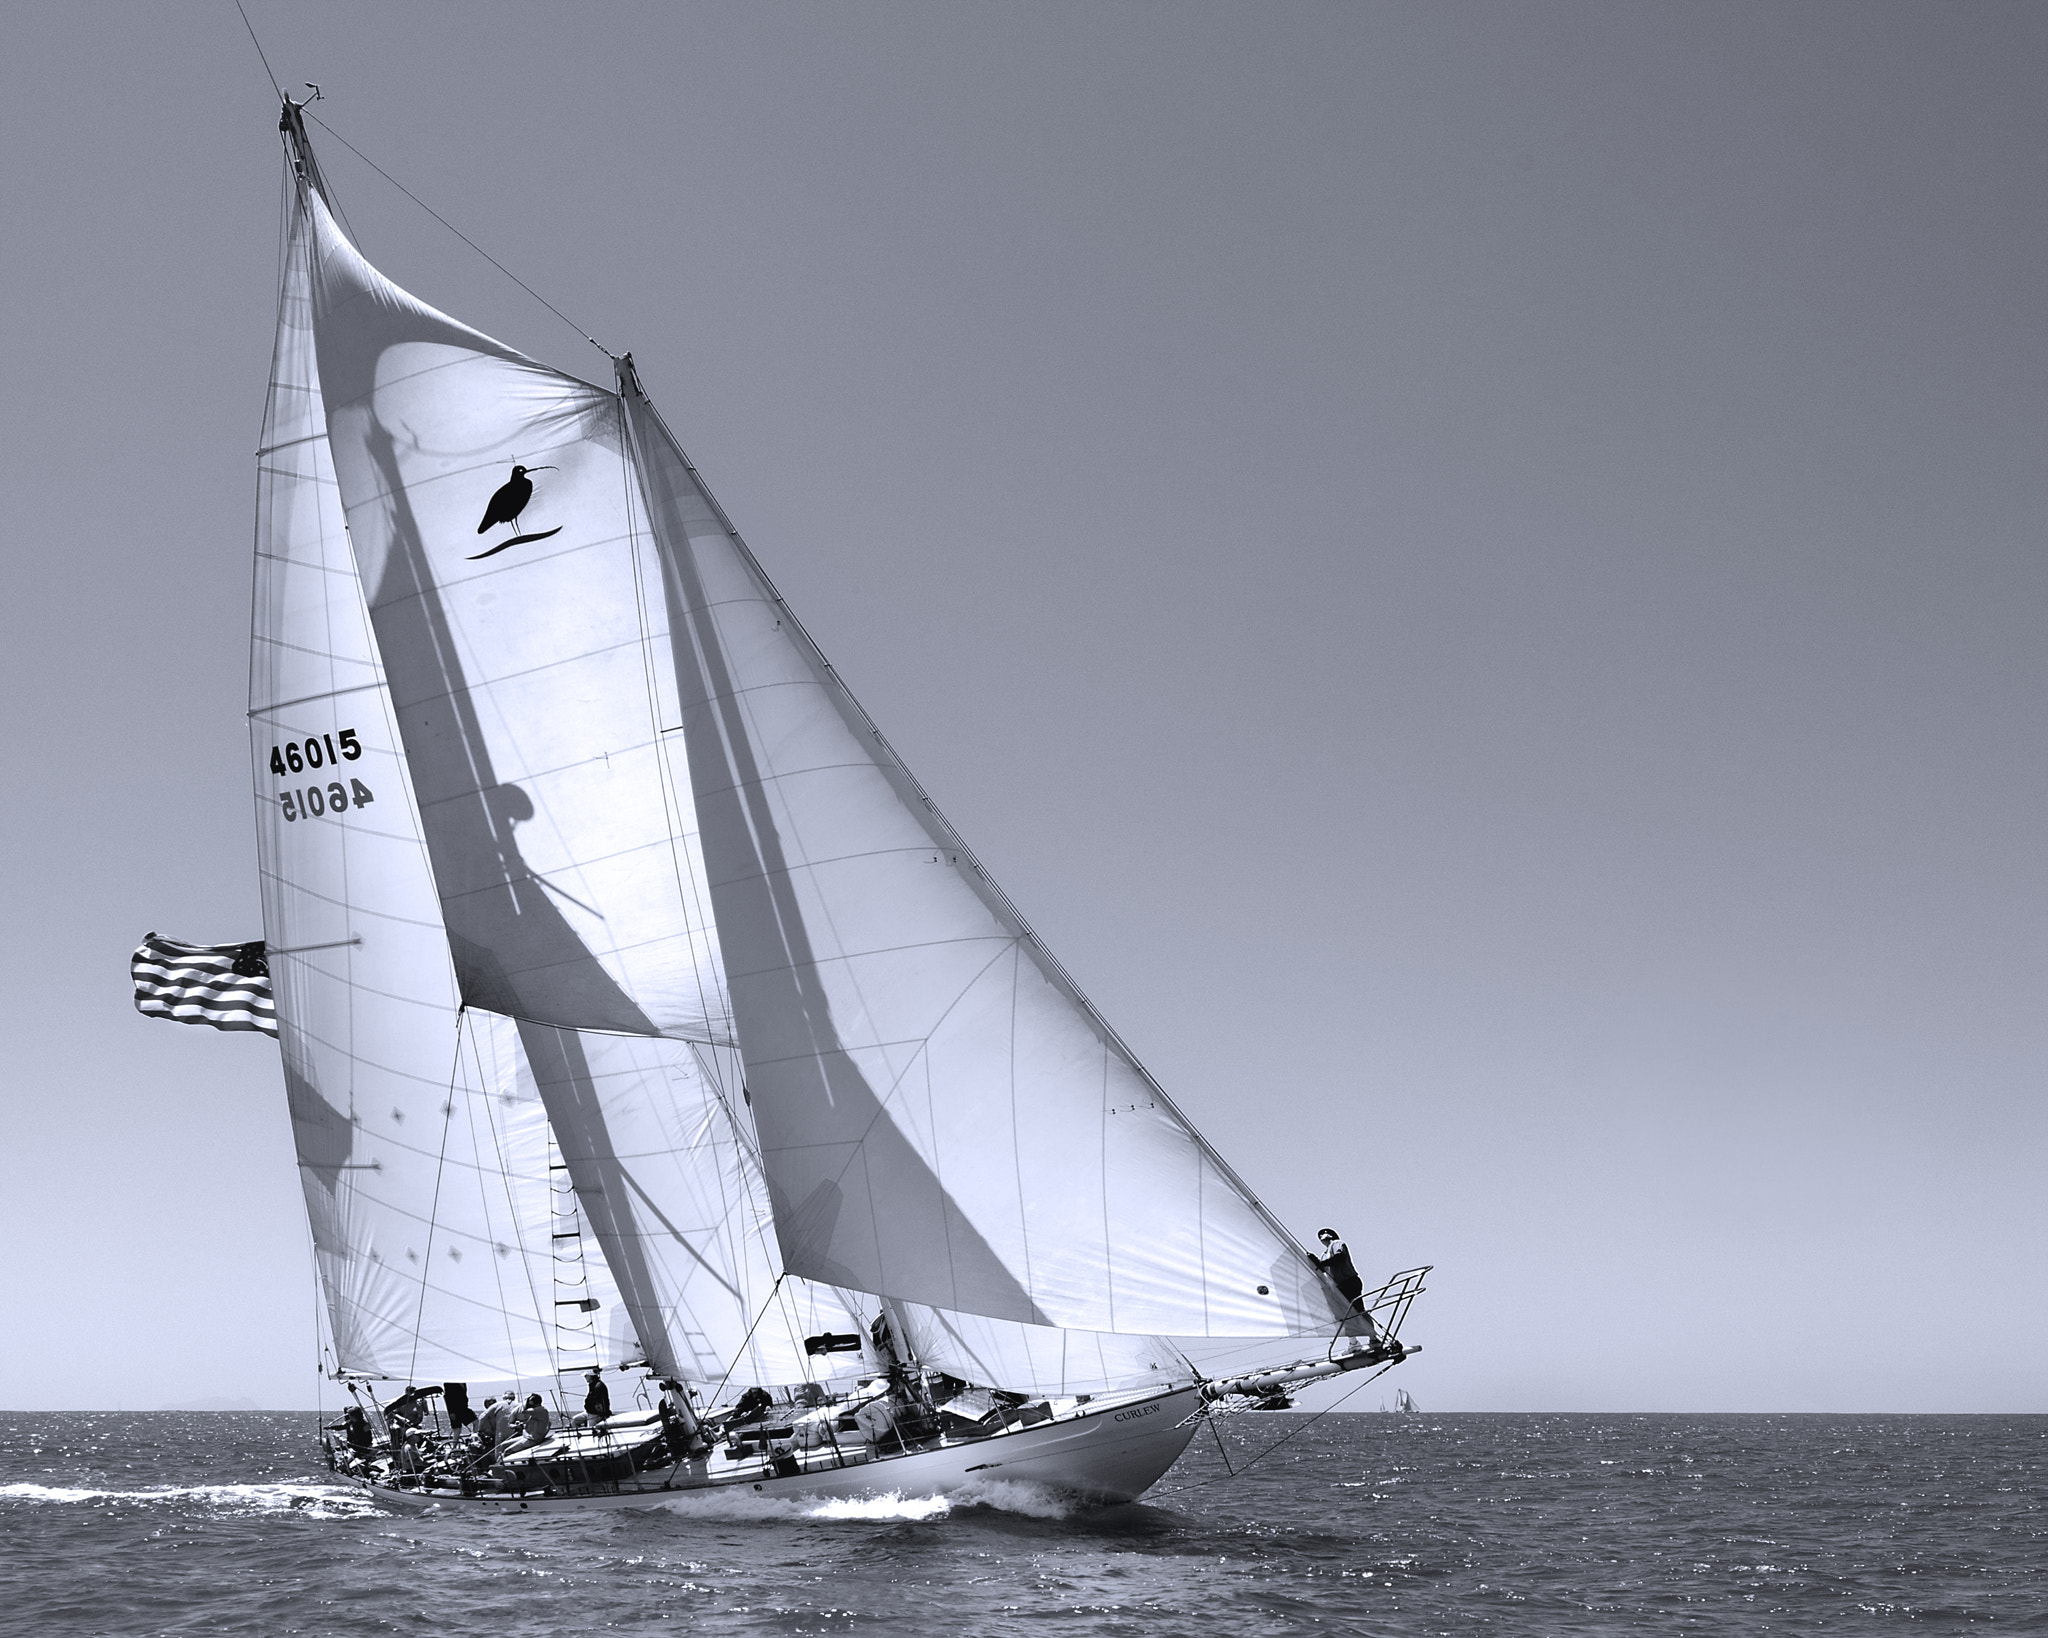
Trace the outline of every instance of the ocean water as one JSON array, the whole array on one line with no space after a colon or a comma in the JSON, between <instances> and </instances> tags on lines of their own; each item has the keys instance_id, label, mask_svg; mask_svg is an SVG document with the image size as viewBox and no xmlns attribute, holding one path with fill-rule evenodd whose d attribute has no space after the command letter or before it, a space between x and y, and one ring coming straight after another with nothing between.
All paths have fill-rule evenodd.
<instances>
[{"instance_id":1,"label":"ocean water","mask_svg":"<svg viewBox=\"0 0 2048 1638\"><path fill-rule=\"evenodd\" d=\"M326 1479L308 1415L0 1414L0 1631L47 1638L175 1634L425 1634L495 1638L608 1633L986 1635L1529 1634L2048 1631L2048 1417L1253 1414L1224 1419L1141 1504L1073 1511L1054 1496L1013 1484L949 1503L929 1496L826 1505L711 1497L689 1513L617 1512L528 1521L384 1515Z\"/></svg>"}]
</instances>

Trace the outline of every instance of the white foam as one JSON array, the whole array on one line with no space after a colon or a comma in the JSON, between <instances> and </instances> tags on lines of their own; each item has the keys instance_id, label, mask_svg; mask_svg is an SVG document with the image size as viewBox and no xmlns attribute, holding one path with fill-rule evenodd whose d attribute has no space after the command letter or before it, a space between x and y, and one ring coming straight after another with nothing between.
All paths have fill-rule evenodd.
<instances>
[{"instance_id":1,"label":"white foam","mask_svg":"<svg viewBox=\"0 0 2048 1638\"><path fill-rule=\"evenodd\" d=\"M1073 1501L1058 1492L1026 1481L982 1479L949 1495L906 1495L896 1491L880 1495L830 1498L766 1496L725 1489L664 1498L665 1509L708 1520L861 1523L923 1522L947 1517L957 1509L981 1508L1041 1519L1062 1519L1073 1511ZM233 1514L294 1513L316 1518L383 1517L373 1500L354 1489L312 1483L234 1484L123 1490L16 1483L0 1486L0 1499L59 1505L105 1502L146 1505L195 1504Z\"/></svg>"},{"instance_id":2,"label":"white foam","mask_svg":"<svg viewBox=\"0 0 2048 1638\"><path fill-rule=\"evenodd\" d=\"M1073 1513L1076 1504L1070 1495L1030 1481L992 1479L976 1480L969 1486L953 1493L952 1499L954 1506L977 1506L1039 1519L1065 1519Z\"/></svg>"},{"instance_id":3,"label":"white foam","mask_svg":"<svg viewBox=\"0 0 2048 1638\"><path fill-rule=\"evenodd\" d=\"M806 1516L818 1519L872 1521L911 1520L920 1521L947 1515L952 1509L952 1502L944 1496L906 1497L894 1492L882 1496L835 1498L807 1505L805 1509Z\"/></svg>"},{"instance_id":4,"label":"white foam","mask_svg":"<svg viewBox=\"0 0 2048 1638\"><path fill-rule=\"evenodd\" d=\"M905 1497L898 1493L875 1496L829 1498L769 1496L725 1487L664 1497L661 1504L666 1511L708 1521L748 1522L817 1520L823 1522L881 1523L925 1520L947 1515L952 1505L944 1496Z\"/></svg>"},{"instance_id":5,"label":"white foam","mask_svg":"<svg viewBox=\"0 0 2048 1638\"><path fill-rule=\"evenodd\" d=\"M877 1495L826 1498L769 1496L726 1488L664 1497L661 1505L668 1511L710 1521L773 1521L869 1524L921 1522L945 1518L958 1509L984 1508L1043 1519L1067 1518L1074 1504L1058 1492L1028 1482L993 1479L976 1482L950 1494L905 1495L900 1490Z\"/></svg>"},{"instance_id":6,"label":"white foam","mask_svg":"<svg viewBox=\"0 0 2048 1638\"><path fill-rule=\"evenodd\" d=\"M117 1490L16 1483L0 1486L0 1498L55 1504L107 1501L152 1504L194 1502L231 1512L250 1513L290 1512L329 1518L374 1515L380 1510L356 1491L320 1484L240 1484Z\"/></svg>"}]
</instances>

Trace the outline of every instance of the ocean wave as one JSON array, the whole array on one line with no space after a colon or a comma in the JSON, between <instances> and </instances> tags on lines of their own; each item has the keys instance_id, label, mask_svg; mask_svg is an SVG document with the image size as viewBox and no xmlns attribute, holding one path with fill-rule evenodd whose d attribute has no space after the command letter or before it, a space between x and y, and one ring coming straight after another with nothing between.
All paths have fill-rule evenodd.
<instances>
[{"instance_id":1,"label":"ocean wave","mask_svg":"<svg viewBox=\"0 0 2048 1638\"><path fill-rule=\"evenodd\" d=\"M1077 1504L1071 1495L1046 1486L1023 1480L984 1479L953 1493L952 1500L955 1507L978 1507L1045 1520L1065 1519L1075 1512Z\"/></svg>"},{"instance_id":2,"label":"ocean wave","mask_svg":"<svg viewBox=\"0 0 2048 1638\"><path fill-rule=\"evenodd\" d=\"M195 1503L220 1512L251 1514L297 1513L307 1517L328 1518L375 1516L381 1510L356 1491L316 1483L238 1484L167 1487L138 1490L120 1490L14 1483L0 1486L0 1499L63 1505L97 1502L130 1503L148 1505Z\"/></svg>"}]
</instances>

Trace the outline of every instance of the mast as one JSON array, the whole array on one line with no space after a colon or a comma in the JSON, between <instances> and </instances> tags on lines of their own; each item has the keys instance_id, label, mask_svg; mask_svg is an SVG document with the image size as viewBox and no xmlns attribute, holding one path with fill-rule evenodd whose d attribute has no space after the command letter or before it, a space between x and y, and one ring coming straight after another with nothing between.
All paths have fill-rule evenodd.
<instances>
[{"instance_id":1,"label":"mast","mask_svg":"<svg viewBox=\"0 0 2048 1638\"><path fill-rule=\"evenodd\" d=\"M331 210L334 205L306 132L303 111L306 104L295 102L288 95L283 96L279 127L295 176L302 187L309 187Z\"/></svg>"}]
</instances>

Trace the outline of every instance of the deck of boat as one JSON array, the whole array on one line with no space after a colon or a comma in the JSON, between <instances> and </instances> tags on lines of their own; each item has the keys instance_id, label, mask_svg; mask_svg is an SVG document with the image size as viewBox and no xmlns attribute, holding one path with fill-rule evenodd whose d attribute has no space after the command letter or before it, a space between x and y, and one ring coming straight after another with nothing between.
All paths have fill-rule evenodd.
<instances>
[{"instance_id":1,"label":"deck of boat","mask_svg":"<svg viewBox=\"0 0 2048 1638\"><path fill-rule=\"evenodd\" d=\"M626 1478L577 1480L566 1456L549 1461L558 1481L520 1493L501 1490L399 1487L386 1480L354 1479L365 1495L382 1505L410 1511L440 1508L513 1514L604 1508L673 1506L716 1491L795 1497L953 1494L986 1479L1036 1484L1092 1504L1127 1502L1142 1494L1174 1464L1194 1433L1190 1415L1200 1404L1197 1387L1189 1385L1160 1392L1097 1397L1036 1423L977 1437L943 1437L899 1453L877 1454L865 1444L790 1452L783 1456L734 1460L721 1454Z\"/></svg>"}]
</instances>

